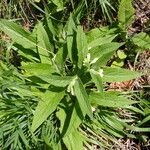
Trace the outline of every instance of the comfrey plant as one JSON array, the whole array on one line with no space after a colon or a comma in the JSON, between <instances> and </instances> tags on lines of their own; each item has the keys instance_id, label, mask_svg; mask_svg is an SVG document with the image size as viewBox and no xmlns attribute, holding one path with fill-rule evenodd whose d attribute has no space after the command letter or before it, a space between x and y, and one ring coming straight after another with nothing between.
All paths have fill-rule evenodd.
<instances>
[{"instance_id":1,"label":"comfrey plant","mask_svg":"<svg viewBox=\"0 0 150 150\"><path fill-rule=\"evenodd\" d=\"M21 65L18 72L15 68L8 69L4 64L1 64L1 71L3 72L0 79L2 91L0 97L0 111L0 146L5 148L18 149L22 148L27 149L35 148L39 149L43 148L62 149L66 148L70 150L83 149L87 146L90 150L95 144L98 147L110 147L111 143L117 143L116 137L121 138L126 136L136 138L130 131L149 131L149 128L140 128L134 124L134 112L140 111L132 105L139 102L133 100L119 92L105 90L105 82L120 82L133 79L143 74L137 72L119 68L114 68L106 66L107 62L111 58L115 51L125 44L125 42L122 43L116 42L116 29L109 29L109 27L96 28L86 33L83 31L82 26L76 24L71 14L66 24L58 24L55 28L53 22L47 15L44 20L38 22L32 32L26 31L22 27L11 21L1 20L0 25L1 30L11 37L12 41L12 49L16 50L18 54L22 59ZM132 111L131 115L127 118L123 118L117 109L119 108L124 111ZM3 112L7 107L7 111L10 105L13 108L11 113ZM11 78L7 79L5 75L7 72ZM13 84L9 87L6 83L18 83ZM12 128L8 127L10 123ZM9 82L4 83L4 80ZM16 125L14 120L17 120ZM16 71L9 71L14 69ZM7 119L11 116L10 120Z\"/></svg>"}]
</instances>

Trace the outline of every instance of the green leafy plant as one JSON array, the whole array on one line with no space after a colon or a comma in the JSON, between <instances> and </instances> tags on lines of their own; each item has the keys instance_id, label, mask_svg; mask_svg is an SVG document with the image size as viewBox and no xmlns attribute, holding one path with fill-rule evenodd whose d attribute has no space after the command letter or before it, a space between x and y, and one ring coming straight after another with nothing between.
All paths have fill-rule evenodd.
<instances>
[{"instance_id":1,"label":"green leafy plant","mask_svg":"<svg viewBox=\"0 0 150 150\"><path fill-rule=\"evenodd\" d=\"M84 149L84 147L91 149L95 146L98 148L110 148L112 143L118 144L121 148L121 143L118 143L117 138L122 138L127 137L132 138L136 138L134 132L149 132L150 128L141 125L150 120L147 114L144 120L138 123L135 113L145 115L145 104L142 109L135 107L140 104L140 101L132 100L131 96L126 94L114 91L105 91L105 83L118 82L127 81L141 76L141 73L120 68L108 67L107 63L119 48L126 45L126 40L119 42L117 40L118 35L117 28L104 27L92 29L88 32L84 31L82 26L78 24L80 22L73 19L74 14L70 14L70 16L66 22L59 22L49 17L47 13L44 18L36 24L34 28L31 32L24 29L14 22L2 19L0 21L0 29L12 39L11 49L15 50L22 59L21 65L16 68L9 64L9 61L0 64L1 75L0 80L1 85L0 102L0 146L4 149L70 149L68 150ZM130 18L134 11L129 11L131 15L126 16L126 10L121 11L122 5L126 1L122 0L120 4L119 16L119 20L121 24L122 31L125 31L127 26L131 23ZM139 46L137 41L140 38L135 36L132 41ZM60 8L60 1L52 1L56 6ZM129 112L129 116L124 116L122 112ZM130 9L132 1L127 1ZM118 54L121 58L122 55Z\"/></svg>"},{"instance_id":2,"label":"green leafy plant","mask_svg":"<svg viewBox=\"0 0 150 150\"><path fill-rule=\"evenodd\" d=\"M41 128L43 123L47 120L49 116L56 113L56 115L60 121L60 128L59 133L61 138L66 146L66 147L76 149L77 144L82 149L83 144L86 140L85 136L82 137L79 131L80 125L85 122L86 119L94 123L95 117L93 114L92 108L97 106L104 107L124 107L136 103L138 103L121 96L119 93L111 92L103 92L103 82L126 81L142 75L140 73L129 71L128 70L105 67L106 63L117 49L124 44L111 41L117 36L114 34L110 34L108 29L103 35L103 31L99 30L100 33L96 39L92 35L93 30L85 34L81 26L77 26L71 16L70 16L69 20L65 27L66 32L61 42L57 41L54 44L54 39L49 37L46 31L47 25L45 28L42 22L38 23L32 33L26 31L16 24L5 20L1 20L0 26L3 31L11 37L14 42L14 47L18 48L18 53L23 56L24 60L21 67L23 79L25 77L25 84L29 84L33 95L39 98L39 101L35 110L31 127L29 127L32 134ZM74 137L81 138L78 144L74 143L71 144L68 140L75 141ZM103 130L107 128L105 127L100 129ZM23 91L19 90L17 91L20 93ZM129 73L129 77L125 75ZM95 87L91 86L95 83ZM114 131L114 135L118 134ZM108 133L113 131L111 129Z\"/></svg>"}]
</instances>

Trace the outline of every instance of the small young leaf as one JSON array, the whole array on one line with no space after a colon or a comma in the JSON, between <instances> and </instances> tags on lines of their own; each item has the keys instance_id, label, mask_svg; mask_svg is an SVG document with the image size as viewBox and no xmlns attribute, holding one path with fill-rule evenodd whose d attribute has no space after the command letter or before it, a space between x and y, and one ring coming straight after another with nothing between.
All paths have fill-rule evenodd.
<instances>
[{"instance_id":1,"label":"small young leaf","mask_svg":"<svg viewBox=\"0 0 150 150\"><path fill-rule=\"evenodd\" d=\"M35 0L33 1L39 3L41 0Z\"/></svg>"},{"instance_id":2,"label":"small young leaf","mask_svg":"<svg viewBox=\"0 0 150 150\"><path fill-rule=\"evenodd\" d=\"M57 10L59 11L63 10L64 6L63 8L63 1L61 0L50 0L58 7Z\"/></svg>"},{"instance_id":3,"label":"small young leaf","mask_svg":"<svg viewBox=\"0 0 150 150\"><path fill-rule=\"evenodd\" d=\"M123 60L119 60L119 62L117 59L116 61L113 61L112 65L111 63L111 67L116 68L120 68L124 65L124 61Z\"/></svg>"},{"instance_id":4,"label":"small young leaf","mask_svg":"<svg viewBox=\"0 0 150 150\"><path fill-rule=\"evenodd\" d=\"M64 91L60 92L58 92L46 91L46 92L41 94L41 100L39 102L37 107L36 108L34 115L32 124L31 129L32 132L34 132L47 118L56 108L59 103L64 96Z\"/></svg>"},{"instance_id":5,"label":"small young leaf","mask_svg":"<svg viewBox=\"0 0 150 150\"><path fill-rule=\"evenodd\" d=\"M124 53L124 51L119 50L118 49L117 54L120 59L124 59L128 56Z\"/></svg>"}]
</instances>

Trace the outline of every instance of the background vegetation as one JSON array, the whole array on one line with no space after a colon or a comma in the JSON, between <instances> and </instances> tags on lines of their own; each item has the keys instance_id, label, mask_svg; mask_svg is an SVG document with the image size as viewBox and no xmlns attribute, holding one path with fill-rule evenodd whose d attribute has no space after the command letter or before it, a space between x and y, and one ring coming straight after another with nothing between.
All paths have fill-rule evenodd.
<instances>
[{"instance_id":1,"label":"background vegetation","mask_svg":"<svg viewBox=\"0 0 150 150\"><path fill-rule=\"evenodd\" d=\"M2 1L0 2L1 6L0 34L1 38L0 43L0 114L0 149L58 149L62 150L93 149L149 149L150 117L150 101L149 97L150 79L149 75L150 63L150 43L149 28L150 6L148 0L142 1L120 0L116 1L110 0L39 0L21 0L17 1L13 0Z\"/></svg>"}]
</instances>

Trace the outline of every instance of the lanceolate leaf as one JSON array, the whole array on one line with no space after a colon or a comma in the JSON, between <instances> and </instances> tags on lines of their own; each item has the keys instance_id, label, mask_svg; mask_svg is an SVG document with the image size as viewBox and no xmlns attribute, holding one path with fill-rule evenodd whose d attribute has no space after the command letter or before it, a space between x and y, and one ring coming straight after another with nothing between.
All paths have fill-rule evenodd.
<instances>
[{"instance_id":1,"label":"lanceolate leaf","mask_svg":"<svg viewBox=\"0 0 150 150\"><path fill-rule=\"evenodd\" d=\"M88 43L90 43L92 41L97 39L101 37L105 37L109 35L115 35L117 28L109 28L109 26L103 26L105 27L95 28L91 30L86 34L87 36Z\"/></svg>"},{"instance_id":2,"label":"lanceolate leaf","mask_svg":"<svg viewBox=\"0 0 150 150\"><path fill-rule=\"evenodd\" d=\"M76 29L74 21L72 17L72 15L70 15L67 27L67 42L68 54L71 61L73 62L74 58L75 60L75 55L74 50L75 52L74 38L75 38L74 33L75 33L74 30Z\"/></svg>"},{"instance_id":3,"label":"lanceolate leaf","mask_svg":"<svg viewBox=\"0 0 150 150\"><path fill-rule=\"evenodd\" d=\"M50 75L55 72L55 70L54 66L49 64L43 63L30 63L27 65L25 65L20 68L24 69L25 73L23 73L27 76L46 76Z\"/></svg>"},{"instance_id":4,"label":"lanceolate leaf","mask_svg":"<svg viewBox=\"0 0 150 150\"><path fill-rule=\"evenodd\" d=\"M63 47L59 49L56 55L55 60L56 65L60 72L63 73L65 72L65 66L64 68L66 58L67 56L67 49L65 44Z\"/></svg>"},{"instance_id":5,"label":"lanceolate leaf","mask_svg":"<svg viewBox=\"0 0 150 150\"><path fill-rule=\"evenodd\" d=\"M141 128L143 127L140 128L140 127L128 125L129 124L125 123L123 124L127 127L126 128L136 132L149 132L150 131L150 127L145 127Z\"/></svg>"},{"instance_id":6,"label":"lanceolate leaf","mask_svg":"<svg viewBox=\"0 0 150 150\"><path fill-rule=\"evenodd\" d=\"M109 107L125 107L132 104L137 103L137 101L135 101L128 99L124 96L120 96L118 93L112 92L91 92L89 96L89 97L91 104L96 105L104 106Z\"/></svg>"},{"instance_id":7,"label":"lanceolate leaf","mask_svg":"<svg viewBox=\"0 0 150 150\"><path fill-rule=\"evenodd\" d=\"M88 97L88 96L84 87L81 80L78 78L75 80L74 89L74 91L76 96L81 110L84 116L87 114L88 116L92 118L93 117L90 103Z\"/></svg>"},{"instance_id":8,"label":"lanceolate leaf","mask_svg":"<svg viewBox=\"0 0 150 150\"><path fill-rule=\"evenodd\" d=\"M90 71L90 72L92 79L92 80L95 84L98 90L102 92L103 90L102 77L101 79L100 75L97 74L92 71Z\"/></svg>"},{"instance_id":9,"label":"lanceolate leaf","mask_svg":"<svg viewBox=\"0 0 150 150\"><path fill-rule=\"evenodd\" d=\"M68 125L68 128L65 134L63 135L66 136L67 136L75 130L73 129L77 129L82 122L84 118L81 113L80 110L80 109L77 103L74 104L76 105L74 105L72 113L71 118Z\"/></svg>"},{"instance_id":10,"label":"lanceolate leaf","mask_svg":"<svg viewBox=\"0 0 150 150\"><path fill-rule=\"evenodd\" d=\"M37 42L38 52L42 63L51 63L51 59L50 58L52 52L52 48L53 49L51 44L50 43L49 38L43 26L42 22L39 22L37 26Z\"/></svg>"},{"instance_id":11,"label":"lanceolate leaf","mask_svg":"<svg viewBox=\"0 0 150 150\"><path fill-rule=\"evenodd\" d=\"M109 43L118 35L108 35L105 37L100 37L94 40L89 42L88 45L88 50L89 50L95 47L99 46L103 44Z\"/></svg>"},{"instance_id":12,"label":"lanceolate leaf","mask_svg":"<svg viewBox=\"0 0 150 150\"><path fill-rule=\"evenodd\" d=\"M84 59L87 55L88 51L87 44L87 40L84 32L81 26L78 26L77 31L77 42L78 56L78 67L81 68L82 64L82 63Z\"/></svg>"},{"instance_id":13,"label":"lanceolate leaf","mask_svg":"<svg viewBox=\"0 0 150 150\"><path fill-rule=\"evenodd\" d=\"M44 39L40 38L42 39L39 39L43 41L38 45L35 35L37 34L32 34L28 31L25 30L20 26L13 22L2 19L1 18L0 25L0 30L1 30L6 33L6 34L12 38L13 42L15 42L25 48L30 50L31 51L35 51L33 52L37 53L37 46L40 51L44 53L51 49L49 42L48 43L47 35L46 32L42 33L43 34L45 34L43 35L47 37L43 37ZM40 36L42 34L39 35L37 36ZM45 54L41 54L44 55L45 57ZM42 30L43 32L43 27ZM20 48L19 50L21 50Z\"/></svg>"},{"instance_id":14,"label":"lanceolate leaf","mask_svg":"<svg viewBox=\"0 0 150 150\"><path fill-rule=\"evenodd\" d=\"M132 22L134 18L134 13L135 13L134 9L132 5L132 0L121 0L120 4L119 4L118 19L120 23L124 26L124 30L125 29L130 25L131 25Z\"/></svg>"},{"instance_id":15,"label":"lanceolate leaf","mask_svg":"<svg viewBox=\"0 0 150 150\"><path fill-rule=\"evenodd\" d=\"M64 76L54 75L52 74L56 72L56 71L53 65L42 63L29 63L29 65L22 66L21 68L24 69L25 72L24 73L25 76L30 77L35 76L41 79L46 82L55 86L64 87L68 85L72 81L74 77L72 76Z\"/></svg>"},{"instance_id":16,"label":"lanceolate leaf","mask_svg":"<svg viewBox=\"0 0 150 150\"><path fill-rule=\"evenodd\" d=\"M77 101L74 106L70 107L69 109L63 108L59 108L59 111L57 113L57 117L59 118L60 122L60 127L61 137L63 138L67 136L72 133L73 133L74 129L78 129L80 124L83 122L81 121L85 118L82 116L81 115L80 108L78 106Z\"/></svg>"},{"instance_id":17,"label":"lanceolate leaf","mask_svg":"<svg viewBox=\"0 0 150 150\"><path fill-rule=\"evenodd\" d=\"M104 77L101 79L105 82L121 82L130 80L141 76L142 74L143 73L139 73L135 71L131 71L126 69L119 68L105 67L103 68L104 72Z\"/></svg>"},{"instance_id":18,"label":"lanceolate leaf","mask_svg":"<svg viewBox=\"0 0 150 150\"><path fill-rule=\"evenodd\" d=\"M37 107L36 108L34 115L32 124L31 129L32 132L34 132L47 118L56 108L59 103L64 96L64 92L63 91L61 92L57 91L59 92L46 91L45 93L41 94L41 100L39 102Z\"/></svg>"},{"instance_id":19,"label":"lanceolate leaf","mask_svg":"<svg viewBox=\"0 0 150 150\"><path fill-rule=\"evenodd\" d=\"M135 35L132 39L134 43L134 44L138 46L144 50L145 50L149 49L150 51L150 36L147 34L143 32L140 33Z\"/></svg>"},{"instance_id":20,"label":"lanceolate leaf","mask_svg":"<svg viewBox=\"0 0 150 150\"><path fill-rule=\"evenodd\" d=\"M92 61L94 58L98 58L97 59L96 63L92 64L95 66L102 66L106 65L106 64L110 58L111 58L113 54L118 48L124 44L125 43L110 42L112 43L109 43L103 44L90 50L91 57Z\"/></svg>"},{"instance_id":21,"label":"lanceolate leaf","mask_svg":"<svg viewBox=\"0 0 150 150\"><path fill-rule=\"evenodd\" d=\"M51 18L50 19L48 14L46 17L46 20L47 26L49 30L52 34L54 36L56 36L56 29L53 24Z\"/></svg>"},{"instance_id":22,"label":"lanceolate leaf","mask_svg":"<svg viewBox=\"0 0 150 150\"><path fill-rule=\"evenodd\" d=\"M6 34L12 38L12 40L20 45L21 45L25 48L30 49L32 51L34 50L36 53L36 37L31 36L31 33L30 32L25 30L20 26L13 22L7 20L1 19L0 22L0 30L1 30L6 33Z\"/></svg>"},{"instance_id":23,"label":"lanceolate leaf","mask_svg":"<svg viewBox=\"0 0 150 150\"><path fill-rule=\"evenodd\" d=\"M63 138L63 140L65 144L68 149L69 150L84 150L84 148L83 143L84 139L80 132L77 131L79 130L74 129L72 133L67 136Z\"/></svg>"},{"instance_id":24,"label":"lanceolate leaf","mask_svg":"<svg viewBox=\"0 0 150 150\"><path fill-rule=\"evenodd\" d=\"M38 77L46 82L47 82L55 86L61 87L65 87L70 84L70 83L73 79L73 77L69 76L65 76L51 75L42 76L38 75Z\"/></svg>"}]
</instances>

